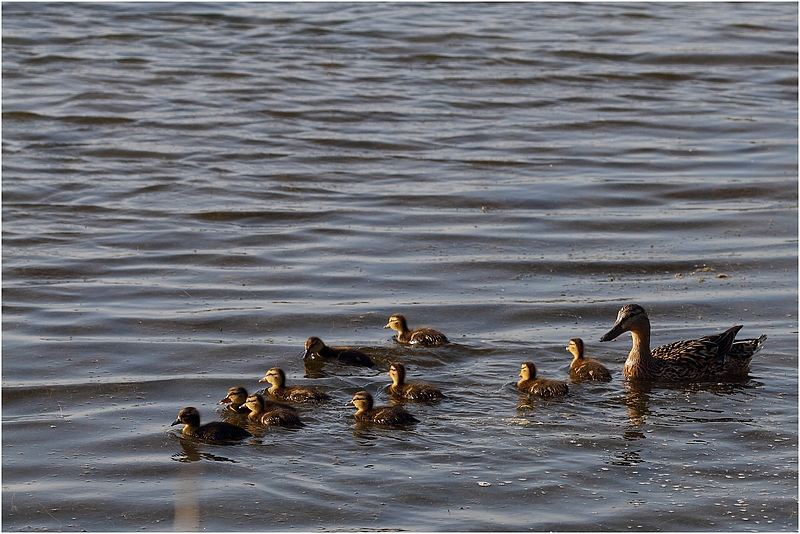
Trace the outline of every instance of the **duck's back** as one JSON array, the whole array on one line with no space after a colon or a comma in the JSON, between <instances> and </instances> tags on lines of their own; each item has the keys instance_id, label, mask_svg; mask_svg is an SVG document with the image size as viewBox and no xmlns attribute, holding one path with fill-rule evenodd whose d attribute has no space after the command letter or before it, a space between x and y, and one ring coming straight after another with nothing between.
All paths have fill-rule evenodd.
<instances>
[{"instance_id":1,"label":"duck's back","mask_svg":"<svg viewBox=\"0 0 800 534\"><path fill-rule=\"evenodd\" d=\"M556 380L544 378L536 378L522 381L518 384L519 390L526 394L537 395L543 397L549 397L562 396L568 394L568 388L567 384Z\"/></svg>"},{"instance_id":2,"label":"duck's back","mask_svg":"<svg viewBox=\"0 0 800 534\"><path fill-rule=\"evenodd\" d=\"M200 426L191 434L195 437L205 440L234 440L243 439L248 437L252 437L252 434L246 430L236 425L220 421L213 421Z\"/></svg>"},{"instance_id":3,"label":"duck's back","mask_svg":"<svg viewBox=\"0 0 800 534\"><path fill-rule=\"evenodd\" d=\"M265 425L272 426L281 426L289 428L298 428L304 426L297 413L292 410L284 408L275 408L268 411L253 413L248 416L251 421Z\"/></svg>"},{"instance_id":4,"label":"duck's back","mask_svg":"<svg viewBox=\"0 0 800 534\"><path fill-rule=\"evenodd\" d=\"M401 397L411 400L430 400L444 398L444 394L436 387L430 384L413 382L415 383L407 383L396 386L390 385L388 389L389 393L397 397Z\"/></svg>"},{"instance_id":5,"label":"duck's back","mask_svg":"<svg viewBox=\"0 0 800 534\"><path fill-rule=\"evenodd\" d=\"M410 412L398 407L378 407L355 415L355 420L374 423L382 425L402 425L411 424L419 422Z\"/></svg>"},{"instance_id":6,"label":"duck's back","mask_svg":"<svg viewBox=\"0 0 800 534\"><path fill-rule=\"evenodd\" d=\"M374 367L374 362L364 353L358 350L347 347L332 347L333 352L332 357L345 363L370 367Z\"/></svg>"},{"instance_id":7,"label":"duck's back","mask_svg":"<svg viewBox=\"0 0 800 534\"><path fill-rule=\"evenodd\" d=\"M409 332L407 336L401 336L405 339L398 338L399 341L413 345L432 346L449 343L449 341L445 335L439 331L435 329L427 327L422 327L410 332Z\"/></svg>"},{"instance_id":8,"label":"duck's back","mask_svg":"<svg viewBox=\"0 0 800 534\"><path fill-rule=\"evenodd\" d=\"M571 366L570 372L574 377L582 380L603 381L609 381L612 379L611 372L602 364L597 360L581 358Z\"/></svg>"},{"instance_id":9,"label":"duck's back","mask_svg":"<svg viewBox=\"0 0 800 534\"><path fill-rule=\"evenodd\" d=\"M308 388L300 386L287 386L268 392L274 397L281 400L292 402L309 403L318 404L326 402L330 399L329 395L322 391L315 388Z\"/></svg>"}]
</instances>

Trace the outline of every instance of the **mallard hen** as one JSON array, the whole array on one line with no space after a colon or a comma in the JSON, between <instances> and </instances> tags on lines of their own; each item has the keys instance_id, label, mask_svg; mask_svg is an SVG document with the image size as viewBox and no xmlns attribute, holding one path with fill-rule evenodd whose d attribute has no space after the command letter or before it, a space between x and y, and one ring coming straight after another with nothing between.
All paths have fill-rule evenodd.
<instances>
[{"instance_id":1,"label":"mallard hen","mask_svg":"<svg viewBox=\"0 0 800 534\"><path fill-rule=\"evenodd\" d=\"M707 380L722 376L743 374L747 372L753 355L759 351L766 339L766 334L758 338L735 341L735 337L742 325L735 326L721 333L707 336L692 340L685 340L662 345L651 351L650 346L651 325L646 310L637 304L629 304L622 308L612 329L600 338L601 342L613 340L624 332L629 331L632 337L632 348L623 367L624 376L628 379L660 380L669 381L696 381Z\"/></svg>"}]
</instances>

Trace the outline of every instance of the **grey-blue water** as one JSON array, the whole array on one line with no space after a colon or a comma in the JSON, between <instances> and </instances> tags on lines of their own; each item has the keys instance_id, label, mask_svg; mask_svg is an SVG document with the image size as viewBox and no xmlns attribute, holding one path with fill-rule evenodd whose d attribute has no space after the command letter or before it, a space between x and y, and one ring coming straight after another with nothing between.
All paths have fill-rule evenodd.
<instances>
[{"instance_id":1,"label":"grey-blue water","mask_svg":"<svg viewBox=\"0 0 800 534\"><path fill-rule=\"evenodd\" d=\"M3 3L2 8L2 318L2 528L7 531L251 530L620 531L798 531L798 327L798 28L796 3L630 4L277 3L251 4ZM769 335L743 380L681 385L627 383L621 373L631 336L599 344L623 303L642 304L651 316L654 344L704 336L742 323L741 338ZM224 418L218 403L231 385L261 390L260 379L271 366L283 367L290 383L325 387L333 400L321 407L300 407L303 429L265 428L240 420L257 437L234 446L183 439L173 421L182 407L196 406L206 422ZM435 384L449 396L441 403L404 405L421 421L411 430L356 425L348 401L362 388L389 405L387 367L393 359L405 362L411 379ZM515 389L521 361L534 360L542 376L569 381L567 341L576 336L615 373L610 383L571 383L569 397L555 400L529 399ZM331 365L306 370L300 355L307 337L361 348L379 363L374 370ZM393 312L444 331L454 343L433 349L398 347L383 326Z\"/></svg>"}]
</instances>

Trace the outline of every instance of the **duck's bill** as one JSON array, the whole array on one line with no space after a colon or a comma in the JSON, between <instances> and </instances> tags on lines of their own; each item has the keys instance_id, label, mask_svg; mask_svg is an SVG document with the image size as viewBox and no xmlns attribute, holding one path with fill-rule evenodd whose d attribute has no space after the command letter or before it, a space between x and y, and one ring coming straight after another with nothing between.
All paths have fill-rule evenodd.
<instances>
[{"instance_id":1,"label":"duck's bill","mask_svg":"<svg viewBox=\"0 0 800 534\"><path fill-rule=\"evenodd\" d=\"M264 383L268 381L269 380L265 377L261 379L260 378L259 383ZM305 356L304 357L305 359Z\"/></svg>"},{"instance_id":2,"label":"duck's bill","mask_svg":"<svg viewBox=\"0 0 800 534\"><path fill-rule=\"evenodd\" d=\"M307 350L306 350L303 355L303 358L304 360L309 358L311 355L311 351Z\"/></svg>"},{"instance_id":3,"label":"duck's bill","mask_svg":"<svg viewBox=\"0 0 800 534\"><path fill-rule=\"evenodd\" d=\"M219 404L227 404L232 402L230 398L228 397L225 398L219 401Z\"/></svg>"},{"instance_id":4,"label":"duck's bill","mask_svg":"<svg viewBox=\"0 0 800 534\"><path fill-rule=\"evenodd\" d=\"M625 332L620 325L615 325L614 327L600 338L599 342L611 341L615 339L623 333Z\"/></svg>"},{"instance_id":5,"label":"duck's bill","mask_svg":"<svg viewBox=\"0 0 800 534\"><path fill-rule=\"evenodd\" d=\"M174 426L180 424L181 424L181 423L180 419L176 419L170 426Z\"/></svg>"}]
</instances>

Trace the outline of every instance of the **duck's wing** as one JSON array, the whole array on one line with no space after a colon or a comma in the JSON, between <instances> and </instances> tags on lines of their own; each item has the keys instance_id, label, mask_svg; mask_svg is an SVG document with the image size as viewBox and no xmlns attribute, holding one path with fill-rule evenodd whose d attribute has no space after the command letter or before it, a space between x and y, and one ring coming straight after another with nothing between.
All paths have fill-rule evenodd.
<instances>
[{"instance_id":1,"label":"duck's wing","mask_svg":"<svg viewBox=\"0 0 800 534\"><path fill-rule=\"evenodd\" d=\"M667 344L658 347L652 351L653 357L680 365L698 368L709 367L717 361L722 361L726 353L731 349L737 332L741 329L743 325L737 325L724 332L692 340L685 340Z\"/></svg>"},{"instance_id":2,"label":"duck's wing","mask_svg":"<svg viewBox=\"0 0 800 534\"><path fill-rule=\"evenodd\" d=\"M429 346L449 343L449 341L445 335L435 329L426 327L422 327L412 332L409 342L410 344L415 345Z\"/></svg>"}]
</instances>

